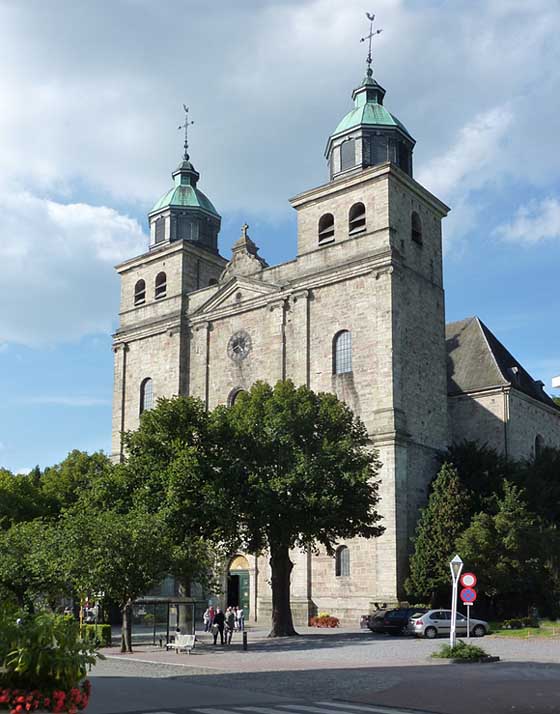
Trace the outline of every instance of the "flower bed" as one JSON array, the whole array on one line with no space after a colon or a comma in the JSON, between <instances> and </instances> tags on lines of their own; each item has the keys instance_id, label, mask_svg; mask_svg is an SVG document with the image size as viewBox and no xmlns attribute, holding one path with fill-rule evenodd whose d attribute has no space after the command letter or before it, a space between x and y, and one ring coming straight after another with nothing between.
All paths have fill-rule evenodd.
<instances>
[{"instance_id":1,"label":"flower bed","mask_svg":"<svg viewBox=\"0 0 560 714\"><path fill-rule=\"evenodd\" d=\"M91 690L90 682L86 679L77 687L73 687L68 692L59 689L49 690L27 690L11 688L0 688L0 711L9 710L11 714L22 714L39 710L48 712L73 714L86 708L88 704Z\"/></svg>"},{"instance_id":2,"label":"flower bed","mask_svg":"<svg viewBox=\"0 0 560 714\"><path fill-rule=\"evenodd\" d=\"M339 619L335 617L331 616L327 614L319 614L318 616L310 618L310 626L314 627L325 628L335 628L339 626Z\"/></svg>"}]
</instances>

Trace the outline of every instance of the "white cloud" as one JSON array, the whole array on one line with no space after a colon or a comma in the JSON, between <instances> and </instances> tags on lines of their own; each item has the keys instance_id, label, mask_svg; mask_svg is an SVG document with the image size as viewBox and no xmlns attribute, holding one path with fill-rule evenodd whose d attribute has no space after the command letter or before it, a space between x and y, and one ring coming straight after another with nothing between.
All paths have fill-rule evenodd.
<instances>
[{"instance_id":1,"label":"white cloud","mask_svg":"<svg viewBox=\"0 0 560 714\"><path fill-rule=\"evenodd\" d=\"M1 300L0 341L33 344L70 340L95 331L109 332L117 307L117 280L111 264L141 252L146 245L138 223L125 215L142 216L170 185L170 173L181 154L181 103L186 100L196 121L191 133L191 158L202 175L200 185L224 216L240 212L249 219L283 220L291 211L287 198L328 178L323 152L328 135L351 106L351 91L364 74L364 46L358 40L367 30L362 0L247 0L242 4L216 0L210 11L206 3L160 3L155 0L114 0L110 5L82 0L62 0L54 4L30 0L24 3L0 3L0 44L4 69L0 75L0 257L6 279ZM543 187L560 173L560 156L547 142L557 121L557 98L560 94L560 15L556 1L474 0L470 3L412 2L401 0L379 0L375 9L383 31L375 47L376 76L387 89L386 104L416 137L415 175L453 208L444 231L454 239L477 227L482 200L489 202L512 177L531 186ZM258 236L262 253L266 256L266 236Z\"/></svg>"},{"instance_id":2,"label":"white cloud","mask_svg":"<svg viewBox=\"0 0 560 714\"><path fill-rule=\"evenodd\" d=\"M519 208L511 223L499 226L495 231L496 234L506 240L523 244L531 245L547 239L560 239L560 200L550 197L539 201L534 201Z\"/></svg>"},{"instance_id":3,"label":"white cloud","mask_svg":"<svg viewBox=\"0 0 560 714\"><path fill-rule=\"evenodd\" d=\"M72 340L93 332L109 332L117 309L117 278L112 267L117 261L143 251L148 243L137 221L122 215L113 209L82 204L64 204L42 199L25 192L0 194L0 261L3 266L2 318L0 322L0 341L36 345Z\"/></svg>"},{"instance_id":4,"label":"white cloud","mask_svg":"<svg viewBox=\"0 0 560 714\"><path fill-rule=\"evenodd\" d=\"M16 475L26 475L30 473L31 472L31 468L20 468L15 471Z\"/></svg>"}]
</instances>

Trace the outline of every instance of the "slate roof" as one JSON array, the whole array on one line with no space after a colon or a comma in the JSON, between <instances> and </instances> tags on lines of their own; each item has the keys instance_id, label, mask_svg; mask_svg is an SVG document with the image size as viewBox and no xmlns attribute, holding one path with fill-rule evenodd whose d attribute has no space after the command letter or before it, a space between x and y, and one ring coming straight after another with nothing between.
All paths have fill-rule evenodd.
<instances>
[{"instance_id":1,"label":"slate roof","mask_svg":"<svg viewBox=\"0 0 560 714\"><path fill-rule=\"evenodd\" d=\"M478 317L470 317L463 320L447 324L446 331L448 386L448 395L455 395L500 386L509 385L548 406L558 408L542 387L541 383L535 381L530 375Z\"/></svg>"}]
</instances>

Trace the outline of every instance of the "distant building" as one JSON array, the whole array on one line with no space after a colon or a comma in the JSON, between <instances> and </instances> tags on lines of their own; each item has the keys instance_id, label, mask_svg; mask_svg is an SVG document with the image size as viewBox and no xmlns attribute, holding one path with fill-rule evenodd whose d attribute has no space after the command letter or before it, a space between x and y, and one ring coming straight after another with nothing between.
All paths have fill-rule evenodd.
<instances>
[{"instance_id":1,"label":"distant building","mask_svg":"<svg viewBox=\"0 0 560 714\"><path fill-rule=\"evenodd\" d=\"M379 539L342 541L334 557L293 552L292 605L296 622L306 622L309 615L322 610L352 622L374 604L402 599L411 537L440 455L453 440L474 439L518 459L530 458L546 443L560 448L560 410L493 334L475 317L445 326L441 224L449 208L413 178L414 139L402 123L384 107L385 92L368 71L362 83L352 94L354 105L329 138L326 149L330 181L290 199L298 217L298 249L293 261L271 267L266 263L244 226L229 260L218 253L219 213L198 187L199 175L186 152L173 175L174 186L150 210L150 250L117 266L122 286L119 328L114 336L115 368L113 419L113 453L116 460L123 458L121 432L137 428L141 414L161 396L192 395L200 398L208 408L231 403L258 379L273 383L285 377L318 391L332 391L348 403L365 424L381 459L381 506L386 532ZM236 552L227 568L229 604L241 603L250 618L266 619L271 609L269 558ZM263 182L275 167L263 160Z\"/></svg>"}]
</instances>

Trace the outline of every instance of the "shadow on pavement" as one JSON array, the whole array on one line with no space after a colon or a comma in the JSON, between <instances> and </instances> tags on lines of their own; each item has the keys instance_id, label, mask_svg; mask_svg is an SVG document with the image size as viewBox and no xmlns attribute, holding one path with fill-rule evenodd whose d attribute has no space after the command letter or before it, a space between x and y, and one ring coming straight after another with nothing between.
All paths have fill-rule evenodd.
<instances>
[{"instance_id":1,"label":"shadow on pavement","mask_svg":"<svg viewBox=\"0 0 560 714\"><path fill-rule=\"evenodd\" d=\"M438 714L502 714L514 712L537 714L560 714L560 664L540 664L532 662L502 662L494 664L430 664L416 666L352 668L252 672L227 674L182 675L148 679L144 677L94 677L93 694L89 714L116 714L120 712L181 711L196 707L228 707L245 706L257 703L292 702L296 700L323 701L331 699L421 710Z\"/></svg>"}]
</instances>

